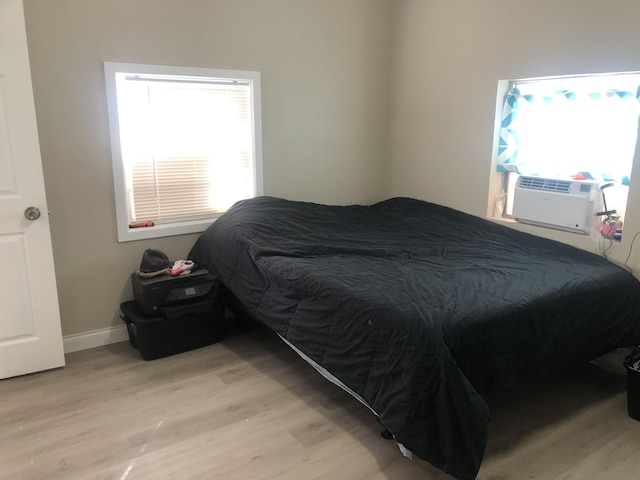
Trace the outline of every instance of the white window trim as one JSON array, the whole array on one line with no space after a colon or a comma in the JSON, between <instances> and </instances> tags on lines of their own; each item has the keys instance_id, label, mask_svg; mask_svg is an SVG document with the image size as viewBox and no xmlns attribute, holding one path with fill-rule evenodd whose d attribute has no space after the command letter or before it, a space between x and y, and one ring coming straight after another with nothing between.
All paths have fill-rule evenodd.
<instances>
[{"instance_id":1,"label":"white window trim","mask_svg":"<svg viewBox=\"0 0 640 480\"><path fill-rule=\"evenodd\" d=\"M125 174L121 150L116 90L116 72L133 72L147 74L159 74L198 77L208 77L243 80L251 83L253 114L253 146L255 154L254 169L254 196L261 196L263 192L262 145L261 114L261 96L260 73L255 71L223 70L206 68L166 66L109 62L104 62L106 92L109 120L116 215L118 242L123 242L202 232L216 220L216 216L196 220L157 224L152 227L130 228L129 223Z\"/></svg>"},{"instance_id":2,"label":"white window trim","mask_svg":"<svg viewBox=\"0 0 640 480\"><path fill-rule=\"evenodd\" d=\"M502 120L504 100L507 93L516 84L541 83L546 82L548 86L556 84L559 89L564 88L569 81L574 86L583 85L600 87L603 77L608 88L631 88L635 89L639 82L640 71L629 71L627 72L619 72L584 74L527 78L519 79L499 80L497 85L496 106L494 121L494 140L492 149L489 185L489 194L486 217L491 220L495 220L510 223L516 222L511 213L513 198L513 190L518 174L509 175L507 195L507 202L503 204L504 215L496 216L494 212L495 203L501 195L504 184L504 174L495 170L498 164L498 153L500 138L500 129ZM629 205L627 198L619 208L625 214ZM612 77L619 77L619 83L612 86L613 82Z\"/></svg>"}]
</instances>

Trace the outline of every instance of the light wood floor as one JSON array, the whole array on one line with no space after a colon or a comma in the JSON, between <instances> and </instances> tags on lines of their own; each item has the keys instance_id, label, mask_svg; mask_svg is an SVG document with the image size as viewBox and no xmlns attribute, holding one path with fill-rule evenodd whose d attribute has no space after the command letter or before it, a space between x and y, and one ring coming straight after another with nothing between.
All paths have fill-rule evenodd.
<instances>
[{"instance_id":1,"label":"light wood floor","mask_svg":"<svg viewBox=\"0 0 640 480\"><path fill-rule=\"evenodd\" d=\"M451 478L422 461L404 459L395 444L380 437L380 427L366 408L326 380L280 342L255 331L245 335L232 332L224 342L190 352L148 362L142 360L127 342L68 355L66 368L0 381L0 479L112 479L116 480L199 479L412 479L443 480ZM621 480L640 478L640 423L627 416L625 379L590 367L535 392L514 394L494 406L489 446L478 478L486 480L530 479Z\"/></svg>"}]
</instances>

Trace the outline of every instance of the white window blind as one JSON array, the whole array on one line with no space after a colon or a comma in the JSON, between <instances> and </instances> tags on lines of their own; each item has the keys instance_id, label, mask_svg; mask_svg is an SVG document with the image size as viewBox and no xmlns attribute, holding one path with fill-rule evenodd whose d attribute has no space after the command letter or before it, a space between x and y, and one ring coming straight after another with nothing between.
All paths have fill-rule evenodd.
<instances>
[{"instance_id":1,"label":"white window blind","mask_svg":"<svg viewBox=\"0 0 640 480\"><path fill-rule=\"evenodd\" d=\"M179 219L185 220L223 212L237 200L253 196L253 173L251 99L250 85L246 82L161 77L122 74L117 83L122 153L126 175L130 222L160 222Z\"/></svg>"},{"instance_id":2,"label":"white window blind","mask_svg":"<svg viewBox=\"0 0 640 480\"><path fill-rule=\"evenodd\" d=\"M260 102L260 72L114 63L105 61L105 76L110 123L118 236L119 241L125 241L203 231L217 217L237 201L262 194Z\"/></svg>"}]
</instances>

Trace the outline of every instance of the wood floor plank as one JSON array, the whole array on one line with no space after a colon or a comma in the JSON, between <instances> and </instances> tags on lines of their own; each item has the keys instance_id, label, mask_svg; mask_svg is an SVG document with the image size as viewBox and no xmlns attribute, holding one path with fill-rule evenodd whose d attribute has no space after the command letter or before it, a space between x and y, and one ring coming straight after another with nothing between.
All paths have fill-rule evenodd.
<instances>
[{"instance_id":1,"label":"wood floor plank","mask_svg":"<svg viewBox=\"0 0 640 480\"><path fill-rule=\"evenodd\" d=\"M408 479L445 480L452 478L420 460L404 458L395 443L381 438L380 427L369 410L343 391L324 379L284 344L257 331L244 335L232 331L223 342L182 354L147 362L126 342L67 355L66 368L0 381L0 477L15 480L67 479L142 480L175 479L217 479L404 480ZM582 370L534 389L524 389L492 402L491 436L479 480L557 479L602 480L636 480L640 466L640 423L627 416L625 379L586 365Z\"/></svg>"}]
</instances>

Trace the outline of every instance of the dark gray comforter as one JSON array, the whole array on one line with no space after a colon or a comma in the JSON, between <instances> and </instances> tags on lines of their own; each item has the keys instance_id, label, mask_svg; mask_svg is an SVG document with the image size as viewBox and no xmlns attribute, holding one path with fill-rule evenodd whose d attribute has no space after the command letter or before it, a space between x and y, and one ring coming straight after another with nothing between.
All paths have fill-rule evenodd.
<instances>
[{"instance_id":1,"label":"dark gray comforter","mask_svg":"<svg viewBox=\"0 0 640 480\"><path fill-rule=\"evenodd\" d=\"M445 207L406 198L395 198L370 206L330 206L262 197L237 203L198 238L188 258L214 272L255 318L277 332L364 399L395 439L412 452L459 479L475 478L483 457L488 434L489 412L485 396L511 388L524 378L542 378L560 373L616 348L640 344L640 283L629 273L598 256L559 243L528 235Z\"/></svg>"}]
</instances>

